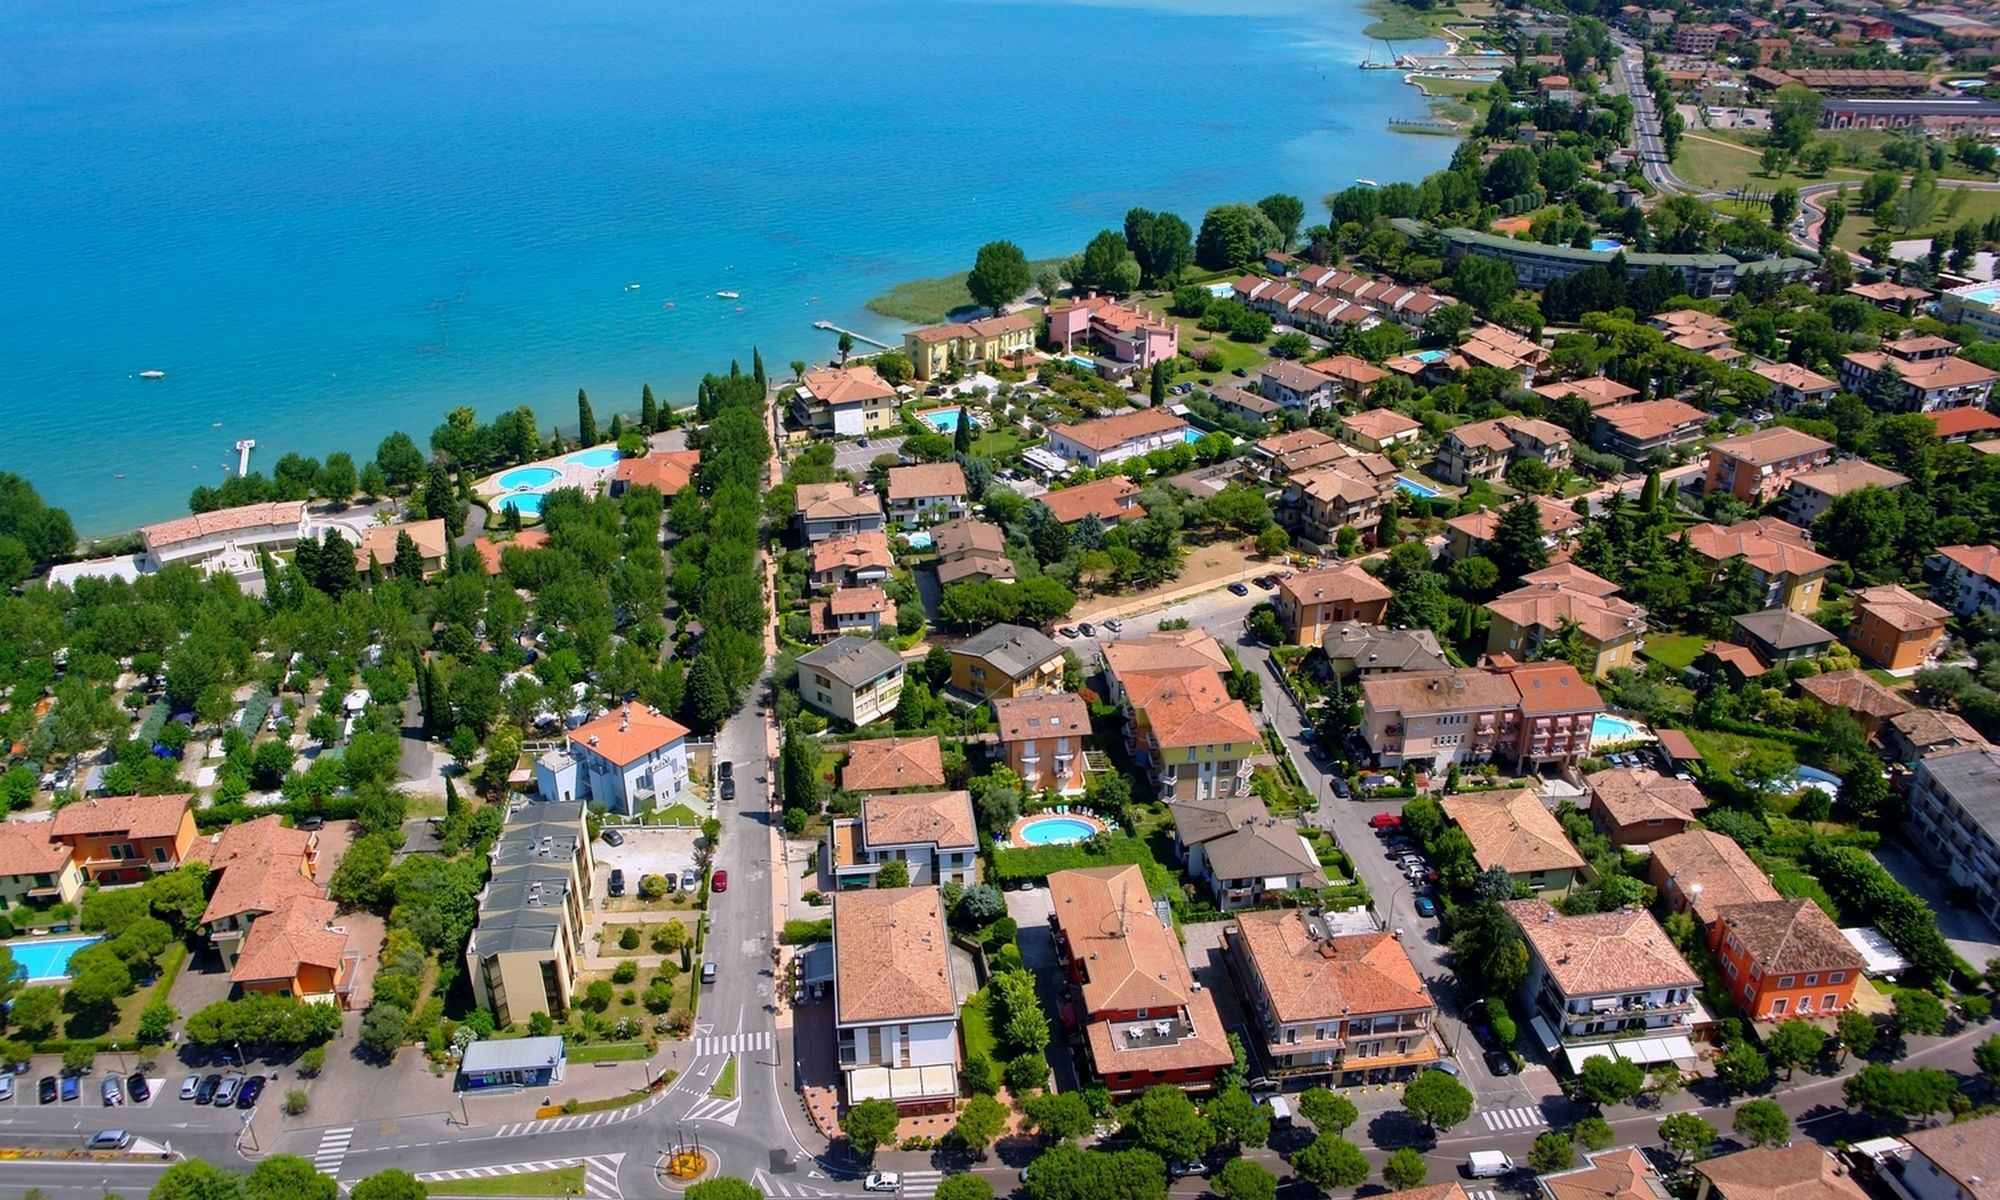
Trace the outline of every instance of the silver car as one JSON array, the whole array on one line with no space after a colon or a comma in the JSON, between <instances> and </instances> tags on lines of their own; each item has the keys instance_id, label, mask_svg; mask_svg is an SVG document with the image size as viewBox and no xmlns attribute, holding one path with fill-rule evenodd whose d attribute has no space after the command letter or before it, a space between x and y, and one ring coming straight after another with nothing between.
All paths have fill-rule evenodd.
<instances>
[{"instance_id":1,"label":"silver car","mask_svg":"<svg viewBox=\"0 0 2000 1200\"><path fill-rule=\"evenodd\" d=\"M243 1081L243 1075L236 1072L229 1072L223 1079L212 1101L213 1107L228 1107L235 1099Z\"/></svg>"}]
</instances>

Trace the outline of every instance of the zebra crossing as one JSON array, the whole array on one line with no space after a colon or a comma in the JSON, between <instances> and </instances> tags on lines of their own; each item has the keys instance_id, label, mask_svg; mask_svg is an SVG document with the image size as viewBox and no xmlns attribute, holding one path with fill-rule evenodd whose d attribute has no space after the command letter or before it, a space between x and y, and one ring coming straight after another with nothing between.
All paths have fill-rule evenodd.
<instances>
[{"instance_id":1,"label":"zebra crossing","mask_svg":"<svg viewBox=\"0 0 2000 1200\"><path fill-rule=\"evenodd\" d=\"M808 1184L791 1182L758 1169L753 1172L751 1183L758 1192L766 1197L788 1200L827 1200L843 1194Z\"/></svg>"},{"instance_id":2,"label":"zebra crossing","mask_svg":"<svg viewBox=\"0 0 2000 1200\"><path fill-rule=\"evenodd\" d=\"M433 1194L451 1194L449 1184L460 1181L477 1180L550 1171L582 1166L585 1174L584 1195L602 1200L616 1200L620 1195L617 1176L619 1165L625 1155L621 1153L583 1158L567 1158L421 1173L414 1177L419 1181L433 1186L429 1189Z\"/></svg>"},{"instance_id":3,"label":"zebra crossing","mask_svg":"<svg viewBox=\"0 0 2000 1200\"><path fill-rule=\"evenodd\" d=\"M743 1106L742 1097L723 1099L710 1096L701 1098L687 1112L684 1119L691 1121L706 1121L734 1127Z\"/></svg>"},{"instance_id":4,"label":"zebra crossing","mask_svg":"<svg viewBox=\"0 0 2000 1200\"><path fill-rule=\"evenodd\" d=\"M908 1171L901 1174L901 1196L908 1200L923 1200L934 1195L943 1177L943 1171Z\"/></svg>"},{"instance_id":5,"label":"zebra crossing","mask_svg":"<svg viewBox=\"0 0 2000 1200\"><path fill-rule=\"evenodd\" d=\"M314 1166L320 1174L335 1177L347 1153L354 1134L354 1127L329 1128L323 1132L312 1159Z\"/></svg>"},{"instance_id":6,"label":"zebra crossing","mask_svg":"<svg viewBox=\"0 0 2000 1200\"><path fill-rule=\"evenodd\" d=\"M493 1136L503 1138L578 1130L620 1123L633 1119L657 1103L661 1097L657 1095L644 1103L600 1112L533 1120L500 1126Z\"/></svg>"},{"instance_id":7,"label":"zebra crossing","mask_svg":"<svg viewBox=\"0 0 2000 1200\"><path fill-rule=\"evenodd\" d=\"M1548 1126L1548 1120L1539 1108L1531 1106L1482 1111L1481 1116L1488 1131L1521 1130Z\"/></svg>"},{"instance_id":8,"label":"zebra crossing","mask_svg":"<svg viewBox=\"0 0 2000 1200\"><path fill-rule=\"evenodd\" d=\"M696 1057L739 1053L769 1051L774 1044L770 1030L752 1032L698 1037L693 1041L693 1052Z\"/></svg>"},{"instance_id":9,"label":"zebra crossing","mask_svg":"<svg viewBox=\"0 0 2000 1200\"><path fill-rule=\"evenodd\" d=\"M1497 1192L1492 1190L1486 1190L1482 1191L1467 1191L1468 1200L1497 1200Z\"/></svg>"}]
</instances>

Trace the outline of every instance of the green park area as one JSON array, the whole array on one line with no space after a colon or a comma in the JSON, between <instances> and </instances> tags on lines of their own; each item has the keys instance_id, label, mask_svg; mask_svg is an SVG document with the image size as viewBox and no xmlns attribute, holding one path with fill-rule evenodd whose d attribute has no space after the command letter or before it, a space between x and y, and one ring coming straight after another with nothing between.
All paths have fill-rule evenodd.
<instances>
[{"instance_id":1,"label":"green park area","mask_svg":"<svg viewBox=\"0 0 2000 1200\"><path fill-rule=\"evenodd\" d=\"M938 324L951 319L954 314L986 315L976 311L976 304L966 286L966 269L936 277L911 280L896 285L887 292L868 301L865 305L869 310L886 317L919 325ZM1059 269L1065 259L1050 258L1028 262L1031 277L1046 269Z\"/></svg>"}]
</instances>

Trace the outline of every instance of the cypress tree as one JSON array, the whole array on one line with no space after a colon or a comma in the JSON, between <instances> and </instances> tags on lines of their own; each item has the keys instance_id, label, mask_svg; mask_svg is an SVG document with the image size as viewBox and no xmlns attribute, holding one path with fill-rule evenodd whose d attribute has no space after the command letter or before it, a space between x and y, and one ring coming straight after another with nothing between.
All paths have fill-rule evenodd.
<instances>
[{"instance_id":1,"label":"cypress tree","mask_svg":"<svg viewBox=\"0 0 2000 1200\"><path fill-rule=\"evenodd\" d=\"M463 811L464 805L455 787L453 779L450 775L445 775L445 784L446 816L448 820Z\"/></svg>"},{"instance_id":2,"label":"cypress tree","mask_svg":"<svg viewBox=\"0 0 2000 1200\"><path fill-rule=\"evenodd\" d=\"M598 442L598 430L593 411L584 389L579 388L578 401L579 444L584 447L590 447Z\"/></svg>"},{"instance_id":3,"label":"cypress tree","mask_svg":"<svg viewBox=\"0 0 2000 1200\"><path fill-rule=\"evenodd\" d=\"M753 364L752 373L760 387L767 387L766 373L760 350L753 345Z\"/></svg>"},{"instance_id":4,"label":"cypress tree","mask_svg":"<svg viewBox=\"0 0 2000 1200\"><path fill-rule=\"evenodd\" d=\"M426 518L435 519L446 517L453 506L453 492L449 473L441 462L433 462L429 468L424 488L424 510Z\"/></svg>"},{"instance_id":5,"label":"cypress tree","mask_svg":"<svg viewBox=\"0 0 2000 1200\"><path fill-rule=\"evenodd\" d=\"M640 422L643 432L656 432L659 427L659 416L658 407L650 385L643 385L640 415Z\"/></svg>"},{"instance_id":6,"label":"cypress tree","mask_svg":"<svg viewBox=\"0 0 2000 1200\"><path fill-rule=\"evenodd\" d=\"M1643 512L1651 513L1657 510L1660 497L1661 481L1660 472L1656 469L1648 472L1640 498L1640 507Z\"/></svg>"},{"instance_id":7,"label":"cypress tree","mask_svg":"<svg viewBox=\"0 0 2000 1200\"><path fill-rule=\"evenodd\" d=\"M1150 394L1152 406L1157 408L1165 406L1167 394L1167 384L1164 363L1156 363L1151 371Z\"/></svg>"},{"instance_id":8,"label":"cypress tree","mask_svg":"<svg viewBox=\"0 0 2000 1200\"><path fill-rule=\"evenodd\" d=\"M368 581L371 589L383 582L384 577L381 566L380 560L371 553L368 560Z\"/></svg>"},{"instance_id":9,"label":"cypress tree","mask_svg":"<svg viewBox=\"0 0 2000 1200\"><path fill-rule=\"evenodd\" d=\"M970 414L966 406L961 405L954 434L954 452L960 454L969 454L972 443L972 424Z\"/></svg>"},{"instance_id":10,"label":"cypress tree","mask_svg":"<svg viewBox=\"0 0 2000 1200\"><path fill-rule=\"evenodd\" d=\"M615 443L623 436L624 430L622 415L614 413L609 426L608 434L609 440Z\"/></svg>"},{"instance_id":11,"label":"cypress tree","mask_svg":"<svg viewBox=\"0 0 2000 1200\"><path fill-rule=\"evenodd\" d=\"M423 562L421 554L407 531L398 531L393 561L394 574L399 579L414 581L421 580L423 573Z\"/></svg>"}]
</instances>

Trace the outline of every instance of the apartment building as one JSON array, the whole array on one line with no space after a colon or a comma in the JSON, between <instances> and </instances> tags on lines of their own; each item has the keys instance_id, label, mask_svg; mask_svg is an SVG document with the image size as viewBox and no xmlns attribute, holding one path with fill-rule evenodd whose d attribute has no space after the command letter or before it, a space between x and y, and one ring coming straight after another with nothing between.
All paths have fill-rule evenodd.
<instances>
[{"instance_id":1,"label":"apartment building","mask_svg":"<svg viewBox=\"0 0 2000 1200\"><path fill-rule=\"evenodd\" d=\"M1081 1025L1093 1075L1116 1096L1129 1096L1161 1083L1191 1091L1207 1091L1235 1059L1213 996L1194 980L1165 909L1156 909L1139 866L1124 865L1057 871L1048 877L1050 921L1067 1000Z\"/></svg>"},{"instance_id":2,"label":"apartment building","mask_svg":"<svg viewBox=\"0 0 2000 1200\"><path fill-rule=\"evenodd\" d=\"M1723 834L1704 829L1692 829L1648 843L1651 853L1646 876L1669 911L1690 913L1712 947L1717 942L1720 910L1731 905L1777 900L1781 898L1767 876L1748 857L1737 842Z\"/></svg>"},{"instance_id":3,"label":"apartment building","mask_svg":"<svg viewBox=\"0 0 2000 1200\"><path fill-rule=\"evenodd\" d=\"M1344 621L1327 626L1321 631L1319 644L1331 674L1342 681L1403 672L1442 670L1449 666L1435 634L1432 630L1394 630L1355 621Z\"/></svg>"},{"instance_id":4,"label":"apartment building","mask_svg":"<svg viewBox=\"0 0 2000 1200\"><path fill-rule=\"evenodd\" d=\"M1660 399L1650 401L1616 404L1597 410L1593 417L1590 442L1595 449L1617 455L1629 463L1645 463L1658 458L1670 458L1676 450L1699 439L1704 432L1709 414L1677 399Z\"/></svg>"},{"instance_id":5,"label":"apartment building","mask_svg":"<svg viewBox=\"0 0 2000 1200\"><path fill-rule=\"evenodd\" d=\"M1159 797L1167 802L1242 794L1248 788L1249 758L1264 751L1260 732L1246 705L1229 695L1221 673L1229 668L1217 642L1203 631L1160 632L1145 638L1120 639L1101 648L1112 699L1127 711L1126 744L1138 767L1149 776Z\"/></svg>"},{"instance_id":6,"label":"apartment building","mask_svg":"<svg viewBox=\"0 0 2000 1200\"><path fill-rule=\"evenodd\" d=\"M1477 555L1486 555L1499 526L1502 515L1501 510L1483 507L1476 511L1446 521L1445 556L1454 561ZM1565 548L1581 529L1583 518L1569 505L1545 496L1523 497L1513 503L1532 503L1537 509L1543 531L1543 543L1553 556Z\"/></svg>"},{"instance_id":7,"label":"apartment building","mask_svg":"<svg viewBox=\"0 0 2000 1200\"><path fill-rule=\"evenodd\" d=\"M1447 432L1439 446L1432 473L1445 482L1464 486L1476 480L1498 482L1513 462L1530 457L1559 470L1571 462L1571 436L1567 430L1552 423L1531 418L1512 416L1458 426Z\"/></svg>"},{"instance_id":8,"label":"apartment building","mask_svg":"<svg viewBox=\"0 0 2000 1200\"><path fill-rule=\"evenodd\" d=\"M603 804L613 812L628 815L680 802L690 788L687 740L690 730L647 706L628 704L568 732L565 749L546 752L536 763L537 790L545 800L586 801Z\"/></svg>"},{"instance_id":9,"label":"apartment building","mask_svg":"<svg viewBox=\"0 0 2000 1200\"><path fill-rule=\"evenodd\" d=\"M181 867L197 836L189 794L149 796L95 797L72 803L57 811L49 826L49 837L67 848L71 859L89 881L104 885L142 883L153 875Z\"/></svg>"},{"instance_id":10,"label":"apartment building","mask_svg":"<svg viewBox=\"0 0 2000 1200\"><path fill-rule=\"evenodd\" d=\"M1136 521L1146 516L1146 509L1137 502L1139 486L1120 475L1047 492L1036 498L1065 526L1092 516L1107 526Z\"/></svg>"},{"instance_id":11,"label":"apartment building","mask_svg":"<svg viewBox=\"0 0 2000 1200\"><path fill-rule=\"evenodd\" d=\"M1175 827L1174 850L1189 875L1204 883L1218 907L1226 911L1281 901L1291 892L1327 886L1327 881L1313 850L1296 825L1272 818L1261 800L1251 795L1213 795L1177 801L1168 805Z\"/></svg>"},{"instance_id":12,"label":"apartment building","mask_svg":"<svg viewBox=\"0 0 2000 1200\"><path fill-rule=\"evenodd\" d=\"M897 622L898 607L879 586L870 585L862 587L836 588L830 597L810 603L808 611L812 641L823 642L847 634L869 639L885 627L893 628Z\"/></svg>"},{"instance_id":13,"label":"apartment building","mask_svg":"<svg viewBox=\"0 0 2000 1200\"><path fill-rule=\"evenodd\" d=\"M1617 587L1593 576L1583 586L1571 581L1532 583L1495 598L1484 606L1491 615L1487 653L1523 659L1535 658L1549 641L1571 629L1578 644L1590 655L1590 674L1598 677L1615 668L1632 666L1648 627L1646 610L1616 596Z\"/></svg>"},{"instance_id":14,"label":"apartment building","mask_svg":"<svg viewBox=\"0 0 2000 1200\"><path fill-rule=\"evenodd\" d=\"M905 674L903 659L893 650L876 640L843 636L797 659L798 685L803 701L817 710L860 727L893 714L899 701Z\"/></svg>"},{"instance_id":15,"label":"apartment building","mask_svg":"<svg viewBox=\"0 0 2000 1200\"><path fill-rule=\"evenodd\" d=\"M2000 546L1959 544L1940 548L1926 560L1926 569L1938 582L1932 594L1961 616L1968 616L1982 609L2000 611Z\"/></svg>"},{"instance_id":16,"label":"apartment building","mask_svg":"<svg viewBox=\"0 0 2000 1200\"><path fill-rule=\"evenodd\" d=\"M1785 283L1808 276L1814 264L1798 258L1773 258L1744 262L1724 253L1675 254L1628 251L1600 251L1516 240L1510 237L1459 227L1444 227L1435 231L1445 242L1448 263L1454 263L1468 254L1497 259L1513 266L1520 285L1538 290L1551 280L1568 278L1592 266L1608 268L1622 257L1629 278L1662 266L1680 275L1685 292L1699 299L1732 293L1746 276L1766 273ZM1434 227L1413 218L1393 218L1388 224L1411 238L1427 238Z\"/></svg>"},{"instance_id":17,"label":"apartment building","mask_svg":"<svg viewBox=\"0 0 2000 1200\"><path fill-rule=\"evenodd\" d=\"M199 924L226 967L233 967L253 926L262 918L300 897L319 898L322 892L313 880L319 864L318 833L286 827L279 815L271 814L226 828L191 845L186 861L207 866L211 890Z\"/></svg>"},{"instance_id":18,"label":"apartment building","mask_svg":"<svg viewBox=\"0 0 2000 1200\"><path fill-rule=\"evenodd\" d=\"M1796 613L1810 613L1818 608L1827 571L1833 566L1833 560L1814 551L1810 535L1802 528L1771 518L1757 518L1726 527L1708 523L1692 526L1683 534L1691 551L1711 565L1719 583L1733 559L1744 559L1754 579L1763 591L1765 607L1782 607Z\"/></svg>"},{"instance_id":19,"label":"apartment building","mask_svg":"<svg viewBox=\"0 0 2000 1200\"><path fill-rule=\"evenodd\" d=\"M965 516L968 508L967 483L961 466L954 461L891 468L887 474L888 517L902 525L924 525Z\"/></svg>"},{"instance_id":20,"label":"apartment building","mask_svg":"<svg viewBox=\"0 0 2000 1200\"><path fill-rule=\"evenodd\" d=\"M936 735L918 737L871 738L847 743L848 758L841 768L840 783L842 790L853 792L932 790L943 788L946 782L941 745Z\"/></svg>"},{"instance_id":21,"label":"apartment building","mask_svg":"<svg viewBox=\"0 0 2000 1200\"><path fill-rule=\"evenodd\" d=\"M1869 1194L1855 1180L1841 1160L1809 1140L1778 1147L1757 1147L1700 1161L1693 1168L1701 1179L1694 1200L1815 1200L1865 1200Z\"/></svg>"},{"instance_id":22,"label":"apartment building","mask_svg":"<svg viewBox=\"0 0 2000 1200\"><path fill-rule=\"evenodd\" d=\"M1569 917L1539 898L1501 902L1527 942L1531 962L1521 993L1535 1032L1551 1049L1560 1047L1574 1072L1602 1046L1643 1065L1695 1058L1690 1038L1700 1010L1695 993L1701 981L1650 914L1640 909Z\"/></svg>"},{"instance_id":23,"label":"apartment building","mask_svg":"<svg viewBox=\"0 0 2000 1200\"><path fill-rule=\"evenodd\" d=\"M1259 393L1286 408L1308 414L1332 406L1340 391L1339 382L1333 377L1297 361L1288 359L1271 359L1262 367L1259 379Z\"/></svg>"},{"instance_id":24,"label":"apartment building","mask_svg":"<svg viewBox=\"0 0 2000 1200\"><path fill-rule=\"evenodd\" d=\"M829 538L874 532L879 533L886 529L886 519L879 496L848 482L836 481L828 483L797 485L794 512L803 540L810 545Z\"/></svg>"},{"instance_id":25,"label":"apartment building","mask_svg":"<svg viewBox=\"0 0 2000 1200\"><path fill-rule=\"evenodd\" d=\"M1592 720L1604 708L1598 693L1568 663L1553 662L1526 665L1388 674L1362 680L1363 736L1379 766L1394 768L1410 763L1442 770L1460 762L1503 761L1531 771L1550 765L1572 766L1587 751Z\"/></svg>"},{"instance_id":26,"label":"apartment building","mask_svg":"<svg viewBox=\"0 0 2000 1200\"><path fill-rule=\"evenodd\" d=\"M1570 1170L1541 1175L1537 1180L1543 1200L1672 1200L1666 1183L1644 1152L1630 1145L1584 1154L1585 1165Z\"/></svg>"},{"instance_id":27,"label":"apartment building","mask_svg":"<svg viewBox=\"0 0 2000 1200\"><path fill-rule=\"evenodd\" d=\"M876 584L888 579L893 572L894 560L885 532L878 530L831 536L810 546L810 584L815 590Z\"/></svg>"},{"instance_id":28,"label":"apartment building","mask_svg":"<svg viewBox=\"0 0 2000 1200\"><path fill-rule=\"evenodd\" d=\"M592 903L594 886L584 803L543 800L512 807L493 848L491 877L479 897L477 922L466 948L466 971L478 1004L491 1010L498 1024L525 1023L538 1012L561 1020L578 985L576 959L583 942L585 913Z\"/></svg>"},{"instance_id":29,"label":"apartment building","mask_svg":"<svg viewBox=\"0 0 2000 1200\"><path fill-rule=\"evenodd\" d=\"M875 1099L893 1101L901 1113L949 1112L955 1106L958 1089L958 1007L952 981L940 889L934 886L836 892L833 898L832 934L834 1009L837 1058L847 1105Z\"/></svg>"},{"instance_id":30,"label":"apartment building","mask_svg":"<svg viewBox=\"0 0 2000 1200\"><path fill-rule=\"evenodd\" d=\"M1345 564L1332 568L1289 575L1279 579L1272 602L1290 645L1319 645L1326 626L1350 621L1379 626L1385 617L1391 590L1357 564Z\"/></svg>"},{"instance_id":31,"label":"apartment building","mask_svg":"<svg viewBox=\"0 0 2000 1200\"><path fill-rule=\"evenodd\" d=\"M1965 359L1948 356L1908 359L1877 351L1849 353L1842 358L1839 374L1849 390L1859 394L1869 390L1878 372L1893 367L1900 379L1902 391L1896 411L1932 412L1957 407L1984 407L2000 374Z\"/></svg>"},{"instance_id":32,"label":"apartment building","mask_svg":"<svg viewBox=\"0 0 2000 1200\"><path fill-rule=\"evenodd\" d=\"M1018 625L1000 624L987 627L949 649L952 686L958 692L981 700L1061 689L1066 662L1062 647L1040 630Z\"/></svg>"},{"instance_id":33,"label":"apartment building","mask_svg":"<svg viewBox=\"0 0 2000 1200\"><path fill-rule=\"evenodd\" d=\"M1565 895L1587 866L1564 832L1559 822L1534 789L1523 788L1507 791L1462 794L1444 798L1440 804L1447 819L1464 832L1472 845L1474 858L1481 871L1500 868L1537 894Z\"/></svg>"},{"instance_id":34,"label":"apartment building","mask_svg":"<svg viewBox=\"0 0 2000 1200\"><path fill-rule=\"evenodd\" d=\"M1691 782L1647 769L1618 767L1599 771L1585 777L1584 783L1590 801L1589 812L1598 828L1617 846L1647 845L1688 831L1709 805L1699 788Z\"/></svg>"},{"instance_id":35,"label":"apartment building","mask_svg":"<svg viewBox=\"0 0 2000 1200\"><path fill-rule=\"evenodd\" d=\"M880 434L900 423L896 391L868 364L858 363L842 368L820 368L807 371L795 389L792 404L794 417L806 428L839 436L863 436Z\"/></svg>"},{"instance_id":36,"label":"apartment building","mask_svg":"<svg viewBox=\"0 0 2000 1200\"><path fill-rule=\"evenodd\" d=\"M1947 711L1913 707L1909 711L1887 718L1880 733L1883 756L1892 764L1909 767L1921 759L1940 752L1988 746L1987 740L1960 715Z\"/></svg>"},{"instance_id":37,"label":"apartment building","mask_svg":"<svg viewBox=\"0 0 2000 1200\"><path fill-rule=\"evenodd\" d=\"M1037 321L1031 312L1017 312L960 323L948 323L905 333L902 347L917 380L927 381L949 372L962 371L1015 359L1032 351Z\"/></svg>"},{"instance_id":38,"label":"apartment building","mask_svg":"<svg viewBox=\"0 0 2000 1200\"><path fill-rule=\"evenodd\" d=\"M1048 429L1050 451L1066 460L1095 470L1106 464L1121 462L1187 441L1193 427L1166 409L1149 408L1136 410L1069 425L1053 426Z\"/></svg>"},{"instance_id":39,"label":"apartment building","mask_svg":"<svg viewBox=\"0 0 2000 1200\"><path fill-rule=\"evenodd\" d=\"M1131 369L1146 370L1178 353L1179 326L1108 297L1092 295L1071 302L1051 305L1046 309L1047 345L1069 354L1081 348L1095 348L1112 362Z\"/></svg>"},{"instance_id":40,"label":"apartment building","mask_svg":"<svg viewBox=\"0 0 2000 1200\"><path fill-rule=\"evenodd\" d=\"M1374 451L1385 451L1397 445L1413 445L1421 439L1423 428L1421 423L1392 409L1378 408L1341 416L1338 421L1342 431L1353 444Z\"/></svg>"},{"instance_id":41,"label":"apartment building","mask_svg":"<svg viewBox=\"0 0 2000 1200\"><path fill-rule=\"evenodd\" d=\"M1992 1200L1995 1163L2000 1163L2000 1116L1989 1116L1913 1130L1902 1134L1904 1151L1887 1159L1887 1171L1881 1176L1902 1200Z\"/></svg>"},{"instance_id":42,"label":"apartment building","mask_svg":"<svg viewBox=\"0 0 2000 1200\"><path fill-rule=\"evenodd\" d=\"M80 899L84 885L84 874L73 859L68 844L51 839L49 831L40 824L0 823L0 902L11 908L22 904L45 906L57 903L76 905Z\"/></svg>"},{"instance_id":43,"label":"apartment building","mask_svg":"<svg viewBox=\"0 0 2000 1200\"><path fill-rule=\"evenodd\" d=\"M1812 899L1794 898L1733 903L1718 907L1715 948L1718 963L1740 1009L1754 1021L1773 1021L1838 1013L1850 1005L1866 961Z\"/></svg>"},{"instance_id":44,"label":"apartment building","mask_svg":"<svg viewBox=\"0 0 2000 1200\"><path fill-rule=\"evenodd\" d=\"M1038 792L1051 788L1064 795L1079 795L1085 790L1087 765L1084 750L1091 731L1088 703L1078 694L1062 692L1029 693L1017 696L994 697L991 701L1002 757L1030 791Z\"/></svg>"},{"instance_id":45,"label":"apartment building","mask_svg":"<svg viewBox=\"0 0 2000 1200\"><path fill-rule=\"evenodd\" d=\"M1017 572L1005 549L1005 533L999 526L985 522L962 518L931 527L932 543L937 556L935 568L940 588L959 582L980 582L1016 579Z\"/></svg>"},{"instance_id":46,"label":"apartment building","mask_svg":"<svg viewBox=\"0 0 2000 1200\"><path fill-rule=\"evenodd\" d=\"M1340 456L1323 468L1298 472L1285 481L1276 508L1276 518L1300 541L1323 547L1335 545L1341 527L1372 529L1379 523L1387 502L1385 486L1370 476L1352 460Z\"/></svg>"},{"instance_id":47,"label":"apartment building","mask_svg":"<svg viewBox=\"0 0 2000 1200\"><path fill-rule=\"evenodd\" d=\"M1533 391L1551 401L1559 401L1573 395L1582 398L1593 411L1622 404L1636 400L1640 394L1636 389L1604 376L1598 375L1552 382L1536 386Z\"/></svg>"},{"instance_id":48,"label":"apartment building","mask_svg":"<svg viewBox=\"0 0 2000 1200\"><path fill-rule=\"evenodd\" d=\"M862 797L858 818L837 818L829 825L827 849L830 873L838 890L872 887L883 864L893 861L905 864L911 886L972 885L978 883L978 833L968 791L872 793Z\"/></svg>"},{"instance_id":49,"label":"apartment building","mask_svg":"<svg viewBox=\"0 0 2000 1200\"><path fill-rule=\"evenodd\" d=\"M1776 426L1714 443L1710 446L1704 486L1707 493L1723 491L1750 505L1759 506L1779 496L1795 476L1825 467L1833 461L1836 452L1832 444L1790 427Z\"/></svg>"},{"instance_id":50,"label":"apartment building","mask_svg":"<svg viewBox=\"0 0 2000 1200\"><path fill-rule=\"evenodd\" d=\"M1836 641L1833 634L1815 622L1788 609L1776 608L1736 616L1731 619L1733 641L1750 649L1766 667L1776 667L1817 657Z\"/></svg>"},{"instance_id":51,"label":"apartment building","mask_svg":"<svg viewBox=\"0 0 2000 1200\"><path fill-rule=\"evenodd\" d=\"M1845 634L1848 645L1869 662L1892 671L1913 669L1927 664L1943 642L1950 611L1895 584L1858 588L1853 594L1852 620Z\"/></svg>"},{"instance_id":52,"label":"apartment building","mask_svg":"<svg viewBox=\"0 0 2000 1200\"><path fill-rule=\"evenodd\" d=\"M1908 483L1908 477L1863 459L1851 458L1837 461L1826 467L1798 475L1791 479L1783 496L1782 513L1787 521L1802 528L1809 528L1840 497L1867 487L1877 487L1892 491Z\"/></svg>"},{"instance_id":53,"label":"apartment building","mask_svg":"<svg viewBox=\"0 0 2000 1200\"><path fill-rule=\"evenodd\" d=\"M1386 931L1339 932L1324 914L1293 908L1240 913L1224 931L1224 954L1246 1002L1251 1028L1276 1076L1287 1079L1321 1077L1330 1085L1359 1084L1382 1072L1404 1077L1439 1059L1431 1033L1437 1006L1400 941Z\"/></svg>"},{"instance_id":54,"label":"apartment building","mask_svg":"<svg viewBox=\"0 0 2000 1200\"><path fill-rule=\"evenodd\" d=\"M1984 745L1934 754L1916 761L1906 792L1910 811L1912 841L1944 870L1951 883L1968 891L1976 907L1996 929L2000 929L2000 749Z\"/></svg>"},{"instance_id":55,"label":"apartment building","mask_svg":"<svg viewBox=\"0 0 2000 1200\"><path fill-rule=\"evenodd\" d=\"M1841 389L1838 382L1796 364L1786 363L1757 363L1750 368L1752 372L1768 381L1771 386L1771 404L1781 411L1790 412L1805 406L1822 407Z\"/></svg>"}]
</instances>

